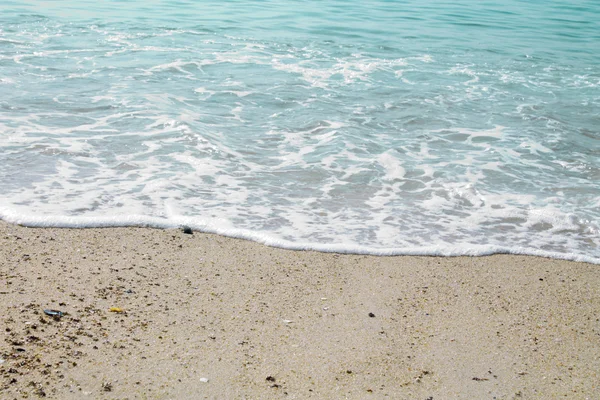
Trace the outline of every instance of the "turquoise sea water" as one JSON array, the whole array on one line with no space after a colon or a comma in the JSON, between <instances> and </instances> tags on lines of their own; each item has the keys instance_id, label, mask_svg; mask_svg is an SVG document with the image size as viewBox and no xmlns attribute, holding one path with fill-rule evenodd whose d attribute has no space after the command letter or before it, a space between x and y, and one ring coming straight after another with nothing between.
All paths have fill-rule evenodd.
<instances>
[{"instance_id":1,"label":"turquoise sea water","mask_svg":"<svg viewBox=\"0 0 600 400\"><path fill-rule=\"evenodd\" d=\"M143 225L166 227L181 225L287 248L379 254L477 255L504 252L541 255L600 263L600 2L594 1L296 1L0 1L0 219L35 226L92 226Z\"/></svg>"}]
</instances>

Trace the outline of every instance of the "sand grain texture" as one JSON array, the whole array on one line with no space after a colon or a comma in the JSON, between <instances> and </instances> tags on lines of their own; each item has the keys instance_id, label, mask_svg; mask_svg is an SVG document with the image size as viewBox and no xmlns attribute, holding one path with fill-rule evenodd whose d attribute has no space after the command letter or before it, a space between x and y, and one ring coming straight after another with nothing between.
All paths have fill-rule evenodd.
<instances>
[{"instance_id":1,"label":"sand grain texture","mask_svg":"<svg viewBox=\"0 0 600 400\"><path fill-rule=\"evenodd\" d=\"M118 228L77 230L25 228L0 221L0 330L0 398L202 399L272 398L429 399L585 399L600 398L600 265L505 255L475 258L379 257L286 251L250 242L199 233L138 228ZM67 313L60 319L45 315L43 309L55 309ZM110 312L111 307L121 308L124 312Z\"/></svg>"}]
</instances>

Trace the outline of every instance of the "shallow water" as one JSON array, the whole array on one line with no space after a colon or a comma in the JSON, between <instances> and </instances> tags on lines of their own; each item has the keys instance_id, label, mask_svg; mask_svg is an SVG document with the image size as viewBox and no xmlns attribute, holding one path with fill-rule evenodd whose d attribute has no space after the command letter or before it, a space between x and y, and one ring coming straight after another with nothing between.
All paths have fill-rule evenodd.
<instances>
[{"instance_id":1,"label":"shallow water","mask_svg":"<svg viewBox=\"0 0 600 400\"><path fill-rule=\"evenodd\" d=\"M518 2L348 1L235 1L213 2L173 1L64 1L60 2L4 1L0 7L0 218L29 225L74 226L149 225L163 227L186 224L195 228L289 248L381 254L485 254L507 252L600 262L600 48L600 3L590 1Z\"/></svg>"}]
</instances>

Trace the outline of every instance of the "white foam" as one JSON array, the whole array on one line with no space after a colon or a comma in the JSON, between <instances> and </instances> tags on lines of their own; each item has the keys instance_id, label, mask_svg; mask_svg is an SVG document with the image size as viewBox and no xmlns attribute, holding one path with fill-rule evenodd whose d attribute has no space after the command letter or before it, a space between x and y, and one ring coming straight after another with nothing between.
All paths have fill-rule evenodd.
<instances>
[{"instance_id":1,"label":"white foam","mask_svg":"<svg viewBox=\"0 0 600 400\"><path fill-rule=\"evenodd\" d=\"M469 76L473 79L463 82L463 85L468 85L473 84L479 81L479 77L476 72L467 67L463 67L455 66L457 67L453 67L447 72L451 75L462 74Z\"/></svg>"},{"instance_id":2,"label":"white foam","mask_svg":"<svg viewBox=\"0 0 600 400\"><path fill-rule=\"evenodd\" d=\"M303 79L314 87L323 88L328 88L330 85L329 81L333 76L338 75L342 76L344 84L352 84L358 81L369 81L372 73L376 71L387 71L394 72L395 69L406 65L406 61L402 59L388 60L374 59L354 54L352 58L338 60L334 65L328 68L320 68L313 66L310 62L300 61L293 63L289 61L293 57L289 56L282 58L273 58L271 64L275 69L301 75Z\"/></svg>"},{"instance_id":3,"label":"white foam","mask_svg":"<svg viewBox=\"0 0 600 400\"><path fill-rule=\"evenodd\" d=\"M376 248L345 244L329 244L291 241L273 237L269 235L241 229L230 228L225 221L218 219L203 219L180 217L173 217L169 219L136 215L131 215L115 217L80 217L58 216L27 216L14 213L0 206L0 218L8 222L31 227L90 228L126 227L130 226L159 228L164 229L176 228L185 225L198 231L254 241L269 246L292 250L309 250L327 252L384 256L408 255L417 256L481 256L497 254L509 254L537 256L565 260L600 264L600 258L580 255L573 253L561 253L524 247L472 244L464 244L453 246L444 245L392 248Z\"/></svg>"},{"instance_id":4,"label":"white foam","mask_svg":"<svg viewBox=\"0 0 600 400\"><path fill-rule=\"evenodd\" d=\"M392 155L390 151L378 155L377 160L384 168L386 174L383 179L390 181L397 179L402 179L406 172L402 165L400 161Z\"/></svg>"}]
</instances>

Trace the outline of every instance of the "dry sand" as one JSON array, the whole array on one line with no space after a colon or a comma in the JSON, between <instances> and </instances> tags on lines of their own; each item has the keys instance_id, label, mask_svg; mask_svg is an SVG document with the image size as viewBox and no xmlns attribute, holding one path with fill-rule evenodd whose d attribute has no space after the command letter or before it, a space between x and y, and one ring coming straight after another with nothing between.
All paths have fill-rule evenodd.
<instances>
[{"instance_id":1,"label":"dry sand","mask_svg":"<svg viewBox=\"0 0 600 400\"><path fill-rule=\"evenodd\" d=\"M0 330L0 398L199 399L277 398L356 399L600 399L600 266L532 257L502 255L478 258L380 257L287 251L214 235L167 230L124 228L74 230L25 228L0 221ZM58 319L44 314L44 309L60 310L66 314ZM121 308L123 312L110 312L111 307Z\"/></svg>"}]
</instances>

